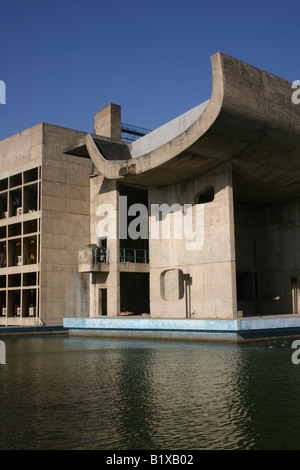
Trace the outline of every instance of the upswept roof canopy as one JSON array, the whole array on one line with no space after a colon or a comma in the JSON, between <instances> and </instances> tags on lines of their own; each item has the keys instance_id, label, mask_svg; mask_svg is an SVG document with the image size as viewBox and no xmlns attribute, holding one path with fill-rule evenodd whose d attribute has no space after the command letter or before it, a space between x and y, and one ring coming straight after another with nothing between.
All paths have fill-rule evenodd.
<instances>
[{"instance_id":1,"label":"upswept roof canopy","mask_svg":"<svg viewBox=\"0 0 300 470\"><path fill-rule=\"evenodd\" d=\"M71 148L66 149L66 153L90 157L98 170L104 177L147 186L174 184L202 174L225 162L232 162L234 198L246 202L280 202L300 198L300 105L294 105L291 98L293 92L291 83L219 52L211 57L213 84L211 99L172 121L130 144L111 142L105 138L88 134Z\"/></svg>"}]
</instances>

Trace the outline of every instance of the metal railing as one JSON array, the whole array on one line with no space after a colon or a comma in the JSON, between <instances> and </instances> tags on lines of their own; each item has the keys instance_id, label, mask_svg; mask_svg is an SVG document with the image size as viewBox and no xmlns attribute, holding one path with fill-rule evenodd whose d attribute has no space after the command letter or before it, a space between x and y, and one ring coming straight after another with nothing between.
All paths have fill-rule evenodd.
<instances>
[{"instance_id":1,"label":"metal railing","mask_svg":"<svg viewBox=\"0 0 300 470\"><path fill-rule=\"evenodd\" d=\"M93 257L93 263L109 263L109 250L107 249L97 247L92 249Z\"/></svg>"},{"instance_id":2,"label":"metal railing","mask_svg":"<svg viewBox=\"0 0 300 470\"><path fill-rule=\"evenodd\" d=\"M120 262L127 263L125 262L134 263L149 263L149 250L143 249L126 248L122 248L121 250L120 248Z\"/></svg>"},{"instance_id":3,"label":"metal railing","mask_svg":"<svg viewBox=\"0 0 300 470\"><path fill-rule=\"evenodd\" d=\"M121 132L122 138L123 140L132 141L136 140L141 137L151 132L151 130L123 123L121 123Z\"/></svg>"}]
</instances>

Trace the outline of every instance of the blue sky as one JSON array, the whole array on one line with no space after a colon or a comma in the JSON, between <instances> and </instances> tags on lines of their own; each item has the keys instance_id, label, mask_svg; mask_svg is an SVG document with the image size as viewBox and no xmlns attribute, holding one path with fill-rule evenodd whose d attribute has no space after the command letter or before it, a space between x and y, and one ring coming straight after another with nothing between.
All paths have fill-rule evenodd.
<instances>
[{"instance_id":1,"label":"blue sky","mask_svg":"<svg viewBox=\"0 0 300 470\"><path fill-rule=\"evenodd\" d=\"M211 95L212 83L210 56L219 51L223 52L290 81L300 80L299 34L300 24L300 0L253 0L249 1L219 0L202 1L198 0L173 1L169 0L108 0L1 0L0 9L1 20L0 39L1 48L0 79L6 82L6 105L0 105L0 140L43 121L66 127L93 132L93 115L110 101L122 106L122 122L153 129L161 125L208 99Z\"/></svg>"}]
</instances>

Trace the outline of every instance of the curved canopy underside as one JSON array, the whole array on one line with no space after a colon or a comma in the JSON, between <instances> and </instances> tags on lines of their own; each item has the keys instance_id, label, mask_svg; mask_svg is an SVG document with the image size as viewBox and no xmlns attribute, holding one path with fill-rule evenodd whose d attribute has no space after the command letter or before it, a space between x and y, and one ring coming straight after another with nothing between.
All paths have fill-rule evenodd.
<instances>
[{"instance_id":1,"label":"curved canopy underside","mask_svg":"<svg viewBox=\"0 0 300 470\"><path fill-rule=\"evenodd\" d=\"M180 126L177 119L138 140L139 144L114 143L116 149L104 150L109 148L108 139L88 134L65 153L75 154L86 153L93 161L100 174L109 179L117 179L133 184L157 186L175 184L204 173L223 163L230 161L232 165L234 194L235 199L248 202L277 202L300 198L300 106L293 104L291 83L219 52L211 57L213 81L213 91L209 101L187 113Z\"/></svg>"}]
</instances>

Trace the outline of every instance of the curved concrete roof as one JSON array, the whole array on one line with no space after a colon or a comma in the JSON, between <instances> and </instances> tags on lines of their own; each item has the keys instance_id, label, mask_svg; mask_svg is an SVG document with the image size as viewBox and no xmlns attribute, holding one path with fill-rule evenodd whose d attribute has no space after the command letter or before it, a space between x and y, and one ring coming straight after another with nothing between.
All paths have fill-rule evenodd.
<instances>
[{"instance_id":1,"label":"curved concrete roof","mask_svg":"<svg viewBox=\"0 0 300 470\"><path fill-rule=\"evenodd\" d=\"M150 153L162 146L168 143L178 136L182 134L198 120L205 110L209 102L209 100L183 114L146 135L138 139L130 144L130 149L132 158L136 158Z\"/></svg>"},{"instance_id":2,"label":"curved concrete roof","mask_svg":"<svg viewBox=\"0 0 300 470\"><path fill-rule=\"evenodd\" d=\"M300 132L300 107L292 103L292 92L291 83L220 52L211 57L213 86L211 98L206 102L129 145L132 157L127 160L106 160L99 150L90 134L85 136L85 144L89 154L100 173L110 179L120 179L127 182L145 185L159 185L174 184L203 173L230 160L233 170L234 192L236 199L254 202L272 202L300 198L300 160L299 156Z\"/></svg>"}]
</instances>

